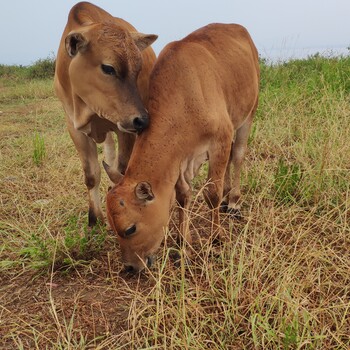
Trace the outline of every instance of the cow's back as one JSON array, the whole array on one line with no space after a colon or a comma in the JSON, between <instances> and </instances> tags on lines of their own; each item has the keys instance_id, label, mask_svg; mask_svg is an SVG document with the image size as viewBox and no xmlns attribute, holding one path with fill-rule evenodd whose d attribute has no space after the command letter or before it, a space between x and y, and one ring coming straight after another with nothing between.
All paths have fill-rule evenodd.
<instances>
[{"instance_id":1,"label":"cow's back","mask_svg":"<svg viewBox=\"0 0 350 350\"><path fill-rule=\"evenodd\" d=\"M259 70L258 54L250 35L244 27L236 24L210 24L192 33L180 41L176 41L167 45L160 54L152 75L150 90L152 99L157 100L157 95L161 94L171 96L180 99L173 104L179 105L180 101L185 101L186 109L191 109L191 100L196 106L196 111L203 105L203 113L209 109L217 109L219 101L225 104L223 108L227 109L237 125L241 123L256 103L258 92Z\"/></svg>"}]
</instances>

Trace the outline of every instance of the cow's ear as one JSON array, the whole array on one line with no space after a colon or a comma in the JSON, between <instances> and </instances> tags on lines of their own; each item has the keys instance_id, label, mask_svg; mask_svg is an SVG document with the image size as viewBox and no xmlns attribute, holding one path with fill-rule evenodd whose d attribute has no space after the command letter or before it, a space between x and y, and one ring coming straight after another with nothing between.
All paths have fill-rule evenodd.
<instances>
[{"instance_id":1,"label":"cow's ear","mask_svg":"<svg viewBox=\"0 0 350 350\"><path fill-rule=\"evenodd\" d=\"M150 201L154 199L154 195L152 191L151 185L147 182L141 182L137 184L135 188L135 194L137 198L143 201Z\"/></svg>"},{"instance_id":2,"label":"cow's ear","mask_svg":"<svg viewBox=\"0 0 350 350\"><path fill-rule=\"evenodd\" d=\"M65 40L65 44L66 50L70 57L74 57L79 51L83 51L87 46L88 42L84 35L79 32L73 32L68 35Z\"/></svg>"},{"instance_id":3,"label":"cow's ear","mask_svg":"<svg viewBox=\"0 0 350 350\"><path fill-rule=\"evenodd\" d=\"M151 34L144 34L136 32L130 32L130 34L136 45L139 49L141 51L142 51L152 44L158 37L157 35Z\"/></svg>"}]
</instances>

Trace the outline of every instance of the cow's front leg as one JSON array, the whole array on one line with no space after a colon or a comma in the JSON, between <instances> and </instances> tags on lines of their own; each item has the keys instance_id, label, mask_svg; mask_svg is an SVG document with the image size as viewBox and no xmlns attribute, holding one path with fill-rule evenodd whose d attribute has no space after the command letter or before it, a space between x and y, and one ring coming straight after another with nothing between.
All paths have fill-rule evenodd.
<instances>
[{"instance_id":1,"label":"cow's front leg","mask_svg":"<svg viewBox=\"0 0 350 350\"><path fill-rule=\"evenodd\" d=\"M183 174L181 174L177 182L175 187L176 193L176 198L178 206L178 213L179 231L177 237L177 242L180 248L184 246L185 260L188 264L193 254L192 243L192 238L189 227L190 222L189 211L191 191L191 187L190 186L185 179ZM179 267L180 260L180 256L177 252L173 257L175 260L175 265Z\"/></svg>"},{"instance_id":2,"label":"cow's front leg","mask_svg":"<svg viewBox=\"0 0 350 350\"><path fill-rule=\"evenodd\" d=\"M189 216L190 197L191 193L191 188L185 179L183 174L181 174L176 184L176 198L179 208L178 214L179 216L179 232L178 241L184 240L187 244L192 245L192 237L190 233L189 226L190 219Z\"/></svg>"},{"instance_id":3,"label":"cow's front leg","mask_svg":"<svg viewBox=\"0 0 350 350\"><path fill-rule=\"evenodd\" d=\"M98 220L104 222L99 192L99 187L101 176L101 172L98 160L98 156L96 143L89 137L83 133L75 129L68 117L67 120L67 126L68 130L78 152L80 158L84 173L85 185L87 185L89 200L88 224L90 227L95 226Z\"/></svg>"}]
</instances>

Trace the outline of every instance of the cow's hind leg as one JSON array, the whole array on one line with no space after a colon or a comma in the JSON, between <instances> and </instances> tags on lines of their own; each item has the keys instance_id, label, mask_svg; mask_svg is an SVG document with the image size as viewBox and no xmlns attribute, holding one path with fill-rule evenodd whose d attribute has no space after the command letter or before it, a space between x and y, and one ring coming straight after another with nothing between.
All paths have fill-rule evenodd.
<instances>
[{"instance_id":1,"label":"cow's hind leg","mask_svg":"<svg viewBox=\"0 0 350 350\"><path fill-rule=\"evenodd\" d=\"M223 230L220 225L219 208L222 200L224 185L224 178L226 170L230 157L230 145L232 138L232 133L229 135L226 134L219 138L221 143L211 148L208 153L209 157L208 182L204 192L204 197L209 207L212 211L212 233L214 233L214 238L217 234L222 240Z\"/></svg>"},{"instance_id":2,"label":"cow's hind leg","mask_svg":"<svg viewBox=\"0 0 350 350\"><path fill-rule=\"evenodd\" d=\"M231 190L232 186L231 171L231 165L233 153L232 144L231 146L231 150L229 160L227 164L224 179L223 198L223 200L220 205L220 211L226 213L227 213L228 209L229 199L229 194Z\"/></svg>"},{"instance_id":3,"label":"cow's hind leg","mask_svg":"<svg viewBox=\"0 0 350 350\"><path fill-rule=\"evenodd\" d=\"M80 131L76 130L68 118L67 124L68 130L78 152L82 165L84 173L85 183L88 189L89 201L88 224L90 226L94 226L98 220L104 222L99 192L99 187L101 176L101 172L98 160L98 156L96 143L89 137Z\"/></svg>"},{"instance_id":4,"label":"cow's hind leg","mask_svg":"<svg viewBox=\"0 0 350 350\"><path fill-rule=\"evenodd\" d=\"M245 123L237 130L234 142L232 146L231 155L231 161L233 162L234 170L232 184L232 188L230 189L231 178L230 173L230 164L227 165L225 177L225 199L222 208L226 209L225 211L230 214L235 218L239 219L241 218L240 207L240 200L241 196L240 185L240 179L242 166L244 158L246 153L248 140L252 122L252 117L248 117Z\"/></svg>"}]
</instances>

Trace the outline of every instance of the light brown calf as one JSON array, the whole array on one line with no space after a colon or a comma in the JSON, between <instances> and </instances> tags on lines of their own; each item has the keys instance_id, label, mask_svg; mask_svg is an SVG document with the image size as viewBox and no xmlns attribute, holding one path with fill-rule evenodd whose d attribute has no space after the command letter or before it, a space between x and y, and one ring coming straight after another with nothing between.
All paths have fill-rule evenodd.
<instances>
[{"instance_id":1,"label":"light brown calf","mask_svg":"<svg viewBox=\"0 0 350 350\"><path fill-rule=\"evenodd\" d=\"M190 244L191 240L186 212L189 206L191 194L190 181L196 174L203 161L209 160L208 180L210 184L206 187L205 198L212 211L213 234L220 233L219 207L224 197L228 210L239 209L241 167L253 118L258 102L259 74L258 53L246 29L239 25L231 24L211 24L194 32L182 40L168 44L161 53L151 74L149 103L150 125L137 139L124 178L107 194L107 216L112 227L118 235L124 264L131 270L138 271L151 264L153 256L159 247L164 237L164 228L168 222L173 195L175 188L177 201L182 208L179 214L181 235ZM231 188L230 159L234 165L233 185Z\"/></svg>"},{"instance_id":2,"label":"light brown calf","mask_svg":"<svg viewBox=\"0 0 350 350\"><path fill-rule=\"evenodd\" d=\"M68 130L80 157L85 176L85 181L89 194L89 226L95 225L97 219L103 220L99 194L100 172L100 167L98 163L96 143L104 142L105 157L114 173L124 173L133 145L135 137L134 133L139 132L148 126L148 114L144 107L148 101L148 90L149 76L155 61L155 55L152 49L148 47L158 36L138 33L135 28L122 19L114 17L102 9L87 2L81 2L74 6L69 13L68 21L63 33L57 55L54 84L56 93L63 105L65 111ZM119 153L117 159L112 135L109 131L115 131L118 136Z\"/></svg>"}]
</instances>

